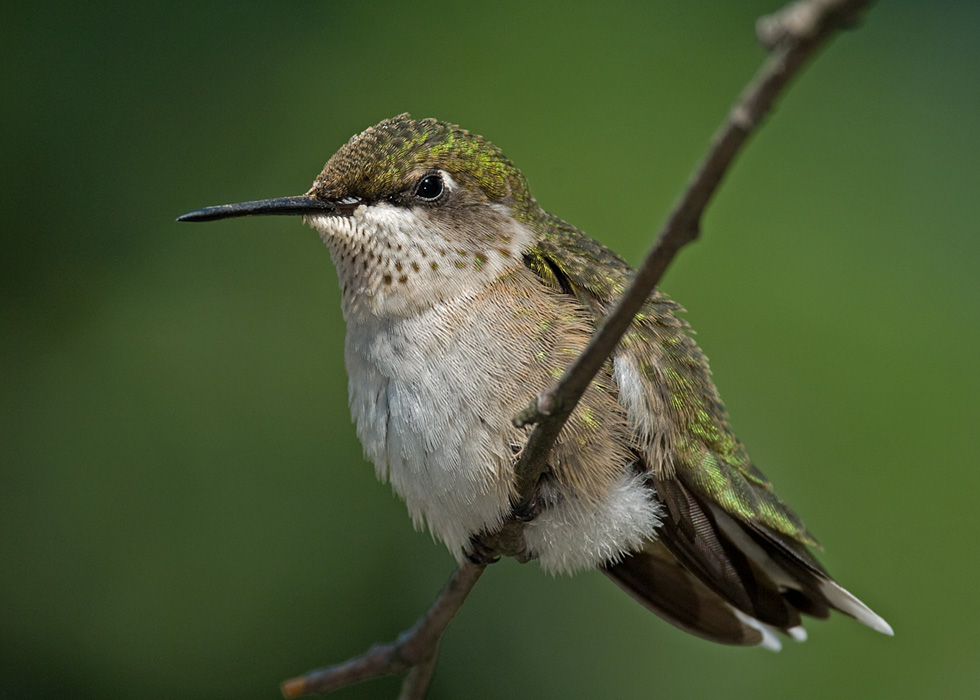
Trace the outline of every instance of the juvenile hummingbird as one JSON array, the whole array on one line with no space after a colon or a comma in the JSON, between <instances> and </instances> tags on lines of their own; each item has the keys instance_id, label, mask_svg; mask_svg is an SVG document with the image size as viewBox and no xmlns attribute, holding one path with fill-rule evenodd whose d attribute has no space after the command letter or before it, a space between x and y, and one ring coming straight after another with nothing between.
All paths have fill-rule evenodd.
<instances>
[{"instance_id":1,"label":"juvenile hummingbird","mask_svg":"<svg viewBox=\"0 0 980 700\"><path fill-rule=\"evenodd\" d=\"M521 172L491 143L454 125L402 114L355 135L331 158L305 195L204 208L181 216L179 221L204 221L248 215L298 215L321 235L337 269L347 330L345 352L351 412L366 456L404 501L417 528L426 525L459 561L477 555L479 538L514 517L515 463L531 431L511 423L532 396L550 387L582 349L632 277L631 267L613 252L537 205ZM641 603L678 628L718 643L780 647L777 631L804 640L800 614L823 618L836 609L883 633L892 634L889 624L834 581L809 550L817 542L751 461L733 432L704 357L674 301L655 290L563 429L540 482L534 518L524 526L518 554L555 573L599 568Z\"/></svg>"}]
</instances>

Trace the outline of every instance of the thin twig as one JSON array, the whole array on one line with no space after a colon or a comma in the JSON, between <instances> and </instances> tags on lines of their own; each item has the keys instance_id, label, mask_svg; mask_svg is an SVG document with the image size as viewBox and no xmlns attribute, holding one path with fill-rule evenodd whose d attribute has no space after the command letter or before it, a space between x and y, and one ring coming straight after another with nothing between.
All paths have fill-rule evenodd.
<instances>
[{"instance_id":1,"label":"thin twig","mask_svg":"<svg viewBox=\"0 0 980 700\"><path fill-rule=\"evenodd\" d=\"M286 698L294 698L332 691L362 681L411 670L402 687L401 700L418 700L424 698L433 674L439 641L447 627L485 569L485 565L467 563L458 567L436 600L421 619L409 630L401 634L395 642L376 645L364 654L339 664L316 670L281 683L281 691Z\"/></svg>"},{"instance_id":2,"label":"thin twig","mask_svg":"<svg viewBox=\"0 0 980 700\"><path fill-rule=\"evenodd\" d=\"M725 122L715 136L710 151L695 173L686 191L666 222L628 289L613 310L599 326L589 345L568 368L554 387L540 394L513 420L519 427L537 423L515 467L521 508L533 503L539 478L547 469L548 456L562 428L594 376L606 361L679 250L698 238L701 218L707 205L742 146L770 110L777 96L807 60L838 30L854 25L871 0L802 0L758 21L757 30L760 40L772 53L733 106ZM508 522L506 536L512 538L522 524Z\"/></svg>"}]
</instances>

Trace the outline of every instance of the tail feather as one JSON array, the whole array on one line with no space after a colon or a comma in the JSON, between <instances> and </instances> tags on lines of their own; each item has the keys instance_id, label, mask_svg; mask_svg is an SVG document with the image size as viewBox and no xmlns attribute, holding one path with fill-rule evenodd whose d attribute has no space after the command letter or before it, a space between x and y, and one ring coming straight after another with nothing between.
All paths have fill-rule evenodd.
<instances>
[{"instance_id":1,"label":"tail feather","mask_svg":"<svg viewBox=\"0 0 980 700\"><path fill-rule=\"evenodd\" d=\"M777 633L782 631L770 625L766 624L736 609L733 611L744 623L760 631L763 639L759 646L774 652L779 652L782 648L782 644ZM802 629L798 627L791 629Z\"/></svg>"},{"instance_id":2,"label":"tail feather","mask_svg":"<svg viewBox=\"0 0 980 700\"><path fill-rule=\"evenodd\" d=\"M760 645L778 652L781 647L777 631L801 642L807 638L801 623L801 615L825 619L833 609L853 617L878 632L893 635L890 625L854 596L837 584L802 544L757 523L741 521L705 499L701 501L679 481L657 483L657 491L667 507L659 540L645 543L644 548L603 569L608 576L649 609L677 627L713 642L742 645Z\"/></svg>"},{"instance_id":3,"label":"tail feather","mask_svg":"<svg viewBox=\"0 0 980 700\"><path fill-rule=\"evenodd\" d=\"M780 629L786 629L801 625L800 608L781 594L790 579L789 575L773 576L768 559L735 522L721 510L698 500L693 491L677 480L657 483L658 494L668 507L660 533L660 541L677 557L678 561L726 602L761 622ZM807 603L803 608L819 612L819 605ZM814 596L810 591L801 591L808 601Z\"/></svg>"},{"instance_id":4,"label":"tail feather","mask_svg":"<svg viewBox=\"0 0 980 700\"><path fill-rule=\"evenodd\" d=\"M668 622L687 632L714 642L735 645L764 645L765 633L761 627L746 621L746 616L736 610L679 563L677 559L662 543L655 541L646 544L643 551L630 554L620 561L603 567L603 572L640 603Z\"/></svg>"},{"instance_id":5,"label":"tail feather","mask_svg":"<svg viewBox=\"0 0 980 700\"><path fill-rule=\"evenodd\" d=\"M894 632L891 626L880 616L875 613L865 604L831 579L826 579L821 586L821 591L834 609L850 616L872 629L889 636L894 636Z\"/></svg>"}]
</instances>

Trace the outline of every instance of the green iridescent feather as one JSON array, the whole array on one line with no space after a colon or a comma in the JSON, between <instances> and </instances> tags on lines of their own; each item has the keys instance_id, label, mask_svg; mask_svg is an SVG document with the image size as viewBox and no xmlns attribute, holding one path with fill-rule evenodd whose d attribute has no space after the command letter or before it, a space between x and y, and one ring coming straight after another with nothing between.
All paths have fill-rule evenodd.
<instances>
[{"instance_id":1,"label":"green iridescent feather","mask_svg":"<svg viewBox=\"0 0 980 700\"><path fill-rule=\"evenodd\" d=\"M452 174L457 181L475 184L492 202L505 200L521 214L533 210L534 205L522 175L496 147L481 138L454 125L432 119L414 120L406 113L378 124L351 138L334 156L314 183L314 188L320 197L340 199L352 195L371 201L402 189L406 181L429 169L439 168Z\"/></svg>"}]
</instances>

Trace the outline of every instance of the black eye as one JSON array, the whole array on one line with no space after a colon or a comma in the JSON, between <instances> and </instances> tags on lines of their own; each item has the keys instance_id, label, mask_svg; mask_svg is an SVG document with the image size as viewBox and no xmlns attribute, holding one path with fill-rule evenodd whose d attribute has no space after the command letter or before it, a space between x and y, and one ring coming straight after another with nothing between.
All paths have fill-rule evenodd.
<instances>
[{"instance_id":1,"label":"black eye","mask_svg":"<svg viewBox=\"0 0 980 700\"><path fill-rule=\"evenodd\" d=\"M443 193L445 189L445 185L442 176L434 173L421 178L415 187L414 196L420 199L428 201L433 201L439 198Z\"/></svg>"}]
</instances>

